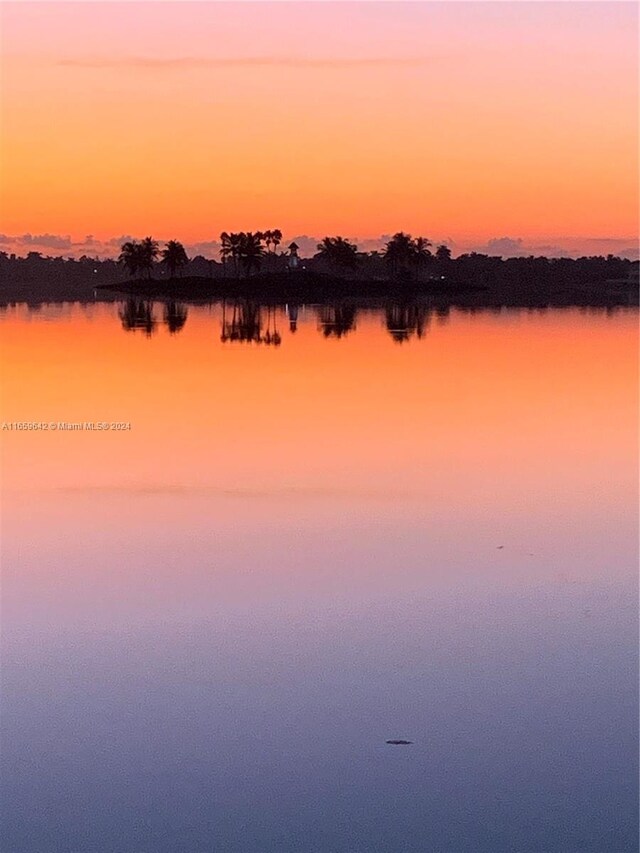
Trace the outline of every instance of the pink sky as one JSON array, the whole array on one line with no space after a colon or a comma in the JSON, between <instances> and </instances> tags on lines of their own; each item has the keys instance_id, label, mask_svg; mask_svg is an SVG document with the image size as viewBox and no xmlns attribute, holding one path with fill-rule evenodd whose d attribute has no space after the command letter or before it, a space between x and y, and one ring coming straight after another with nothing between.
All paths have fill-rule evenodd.
<instances>
[{"instance_id":1,"label":"pink sky","mask_svg":"<svg viewBox=\"0 0 640 853\"><path fill-rule=\"evenodd\" d=\"M281 228L288 237L341 233L362 240L404 229L448 242L458 251L487 247L508 253L595 253L634 250L638 229L637 154L637 7L631 3L402 3L208 3L8 3L3 4L2 157L5 168L0 229L5 250L70 254L108 252L107 240L122 235L176 237L193 247L210 245L221 230Z\"/></svg>"}]
</instances>

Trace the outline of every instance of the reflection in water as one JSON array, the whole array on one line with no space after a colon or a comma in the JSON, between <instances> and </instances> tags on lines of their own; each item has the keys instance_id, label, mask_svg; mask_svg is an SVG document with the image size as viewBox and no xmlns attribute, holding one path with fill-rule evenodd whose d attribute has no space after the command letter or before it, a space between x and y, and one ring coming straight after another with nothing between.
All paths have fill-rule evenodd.
<instances>
[{"instance_id":1,"label":"reflection in water","mask_svg":"<svg viewBox=\"0 0 640 853\"><path fill-rule=\"evenodd\" d=\"M164 312L164 322L171 334L179 332L184 326L186 322L188 313L187 307L181 303L171 301L165 305Z\"/></svg>"},{"instance_id":2,"label":"reflection in water","mask_svg":"<svg viewBox=\"0 0 640 853\"><path fill-rule=\"evenodd\" d=\"M385 321L386 327L394 341L400 343L408 340L414 334L418 339L422 339L429 319L429 313L424 305L400 303L390 303L385 310Z\"/></svg>"},{"instance_id":3,"label":"reflection in water","mask_svg":"<svg viewBox=\"0 0 640 853\"><path fill-rule=\"evenodd\" d=\"M356 330L358 310L379 312L383 318L383 325L393 341L397 343L423 339L434 317L439 327L449 323L452 310L471 316L486 314L499 316L506 312L514 316L522 313L542 315L555 310L546 307L508 308L504 306L452 306L446 303L389 300L382 309L378 303L368 303L364 300L357 306L351 303L342 303L314 306L318 321L317 327L324 338L342 339ZM239 299L221 302L221 342L253 343L279 347L283 341L278 326L279 313L288 319L288 333L295 334L299 327L300 305L264 305L252 300ZM118 309L123 329L127 331L143 330L149 338L155 332L157 324L152 300L131 297ZM185 326L189 308L183 303L171 301L163 304L163 322L171 334L179 332ZM574 309L582 314L614 316L624 308L594 307ZM28 307L29 311L41 309L42 305Z\"/></svg>"},{"instance_id":4,"label":"reflection in water","mask_svg":"<svg viewBox=\"0 0 640 853\"><path fill-rule=\"evenodd\" d=\"M636 312L518 311L464 313L453 307L448 323L428 325L429 306L366 304L358 301L357 331L331 346L313 308L308 311L244 304L189 307L189 322L179 335L123 336L113 304L95 304L92 317L76 305L31 315L23 305L1 314L3 417L6 421L112 418L132 422L127 432L3 432L2 577L2 812L0 850L10 853L477 853L637 853L637 328ZM119 310L125 329L153 329L153 314L179 325L183 307L132 300ZM276 341L281 334L286 347L229 347L224 340ZM341 330L355 323L332 307L321 314Z\"/></svg>"},{"instance_id":5,"label":"reflection in water","mask_svg":"<svg viewBox=\"0 0 640 853\"><path fill-rule=\"evenodd\" d=\"M239 342L263 344L267 346L279 346L281 342L281 336L277 328L277 306L266 306L266 329L263 334L263 309L259 304L248 300L235 300L230 307L225 300L222 304L222 330L220 339L223 343L230 342Z\"/></svg>"},{"instance_id":6,"label":"reflection in water","mask_svg":"<svg viewBox=\"0 0 640 853\"><path fill-rule=\"evenodd\" d=\"M297 330L298 314L298 310L299 310L297 305L288 305L286 309L287 314L289 319L289 329L291 333L295 333Z\"/></svg>"},{"instance_id":7,"label":"reflection in water","mask_svg":"<svg viewBox=\"0 0 640 853\"><path fill-rule=\"evenodd\" d=\"M341 338L356 328L356 309L354 305L348 304L333 305L321 306L319 310L319 325L325 337L332 337Z\"/></svg>"},{"instance_id":8,"label":"reflection in water","mask_svg":"<svg viewBox=\"0 0 640 853\"><path fill-rule=\"evenodd\" d=\"M121 320L123 329L127 331L143 330L149 338L154 332L157 324L153 312L153 302L146 300L133 298L129 298L119 310L119 316Z\"/></svg>"},{"instance_id":9,"label":"reflection in water","mask_svg":"<svg viewBox=\"0 0 640 853\"><path fill-rule=\"evenodd\" d=\"M267 327L262 341L267 345L279 346L281 343L281 336L277 329L276 306L269 306L267 309Z\"/></svg>"}]
</instances>

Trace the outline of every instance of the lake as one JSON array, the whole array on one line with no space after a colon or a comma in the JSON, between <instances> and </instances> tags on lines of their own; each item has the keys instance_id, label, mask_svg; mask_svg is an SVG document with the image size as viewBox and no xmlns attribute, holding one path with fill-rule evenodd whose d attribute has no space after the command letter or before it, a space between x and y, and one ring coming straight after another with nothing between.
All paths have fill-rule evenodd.
<instances>
[{"instance_id":1,"label":"lake","mask_svg":"<svg viewBox=\"0 0 640 853\"><path fill-rule=\"evenodd\" d=\"M412 306L180 306L129 302L4 307L0 315L3 402L2 511L3 816L0 846L7 853L604 853L637 852L638 752L638 312L633 310L430 310Z\"/></svg>"}]
</instances>

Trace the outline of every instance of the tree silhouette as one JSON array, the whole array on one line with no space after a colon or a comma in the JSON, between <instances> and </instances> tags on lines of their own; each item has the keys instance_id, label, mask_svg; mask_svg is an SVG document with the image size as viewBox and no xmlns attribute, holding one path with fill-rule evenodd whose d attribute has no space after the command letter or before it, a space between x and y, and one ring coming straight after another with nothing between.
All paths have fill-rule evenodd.
<instances>
[{"instance_id":1,"label":"tree silhouette","mask_svg":"<svg viewBox=\"0 0 640 853\"><path fill-rule=\"evenodd\" d=\"M125 266L131 277L137 275L141 271L140 262L140 244L134 241L128 241L121 245L121 251L117 261Z\"/></svg>"},{"instance_id":2,"label":"tree silhouette","mask_svg":"<svg viewBox=\"0 0 640 853\"><path fill-rule=\"evenodd\" d=\"M416 268L420 271L427 267L433 256L430 250L431 242L425 237L419 236L414 239L412 249L413 249L411 259Z\"/></svg>"},{"instance_id":3,"label":"tree silhouette","mask_svg":"<svg viewBox=\"0 0 640 853\"><path fill-rule=\"evenodd\" d=\"M271 231L271 242L273 245L273 249L274 255L277 251L277 248L281 242L282 238L282 233L280 229L275 229Z\"/></svg>"},{"instance_id":4,"label":"tree silhouette","mask_svg":"<svg viewBox=\"0 0 640 853\"><path fill-rule=\"evenodd\" d=\"M274 261L275 259L277 248L282 239L282 232L278 229L263 231L261 237L265 244L268 257Z\"/></svg>"},{"instance_id":5,"label":"tree silhouette","mask_svg":"<svg viewBox=\"0 0 640 853\"><path fill-rule=\"evenodd\" d=\"M232 256L232 251L231 238L229 232L223 231L220 235L220 242L221 246L220 251L220 255L223 266L224 275L226 276L228 262Z\"/></svg>"},{"instance_id":6,"label":"tree silhouette","mask_svg":"<svg viewBox=\"0 0 640 853\"><path fill-rule=\"evenodd\" d=\"M423 271L433 257L430 250L431 242L426 238L421 236L414 238L406 232L397 232L386 245L383 254L384 259L394 275L405 278L411 277L412 273L416 271Z\"/></svg>"},{"instance_id":7,"label":"tree silhouette","mask_svg":"<svg viewBox=\"0 0 640 853\"><path fill-rule=\"evenodd\" d=\"M188 264L189 259L183 245L178 241L170 239L167 243L161 254L161 262L167 266L171 277L175 276L176 271L181 269Z\"/></svg>"},{"instance_id":8,"label":"tree silhouette","mask_svg":"<svg viewBox=\"0 0 640 853\"><path fill-rule=\"evenodd\" d=\"M259 270L265 251L262 245L262 234L259 232L241 232L238 244L238 257L247 277L250 275L253 270Z\"/></svg>"},{"instance_id":9,"label":"tree silhouette","mask_svg":"<svg viewBox=\"0 0 640 853\"><path fill-rule=\"evenodd\" d=\"M413 248L413 241L411 235L404 232L398 232L387 242L383 251L383 256L386 264L390 267L392 274L396 275L410 267Z\"/></svg>"},{"instance_id":10,"label":"tree silhouette","mask_svg":"<svg viewBox=\"0 0 640 853\"><path fill-rule=\"evenodd\" d=\"M324 259L332 268L347 270L352 270L356 268L357 264L357 246L341 236L333 237L326 236L317 246L318 251L315 257Z\"/></svg>"},{"instance_id":11,"label":"tree silhouette","mask_svg":"<svg viewBox=\"0 0 640 853\"><path fill-rule=\"evenodd\" d=\"M118 261L124 265L131 276L137 275L146 272L148 278L151 278L151 273L153 269L153 265L159 254L159 247L157 242L150 237L146 237L141 241L127 241L121 247L121 252L119 256Z\"/></svg>"},{"instance_id":12,"label":"tree silhouette","mask_svg":"<svg viewBox=\"0 0 640 853\"><path fill-rule=\"evenodd\" d=\"M153 265L159 254L159 246L157 242L150 237L146 237L141 242L141 259L142 269L147 272L147 277L151 279L151 273L153 269Z\"/></svg>"},{"instance_id":13,"label":"tree silhouette","mask_svg":"<svg viewBox=\"0 0 640 853\"><path fill-rule=\"evenodd\" d=\"M436 259L440 262L445 262L451 260L451 249L443 244L438 246L435 255Z\"/></svg>"}]
</instances>

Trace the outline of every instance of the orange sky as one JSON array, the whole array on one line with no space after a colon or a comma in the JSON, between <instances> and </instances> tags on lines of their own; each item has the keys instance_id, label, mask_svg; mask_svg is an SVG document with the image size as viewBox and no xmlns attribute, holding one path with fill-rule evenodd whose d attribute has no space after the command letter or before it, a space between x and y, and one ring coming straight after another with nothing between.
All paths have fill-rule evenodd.
<instances>
[{"instance_id":1,"label":"orange sky","mask_svg":"<svg viewBox=\"0 0 640 853\"><path fill-rule=\"evenodd\" d=\"M372 237L402 228L438 239L480 242L507 235L535 242L612 237L632 244L638 229L637 154L637 8L631 3L59 3L3 3L2 132L2 233L112 237L120 234L174 236L192 243L217 236L221 230L280 227L287 235L341 233L354 237Z\"/></svg>"}]
</instances>

